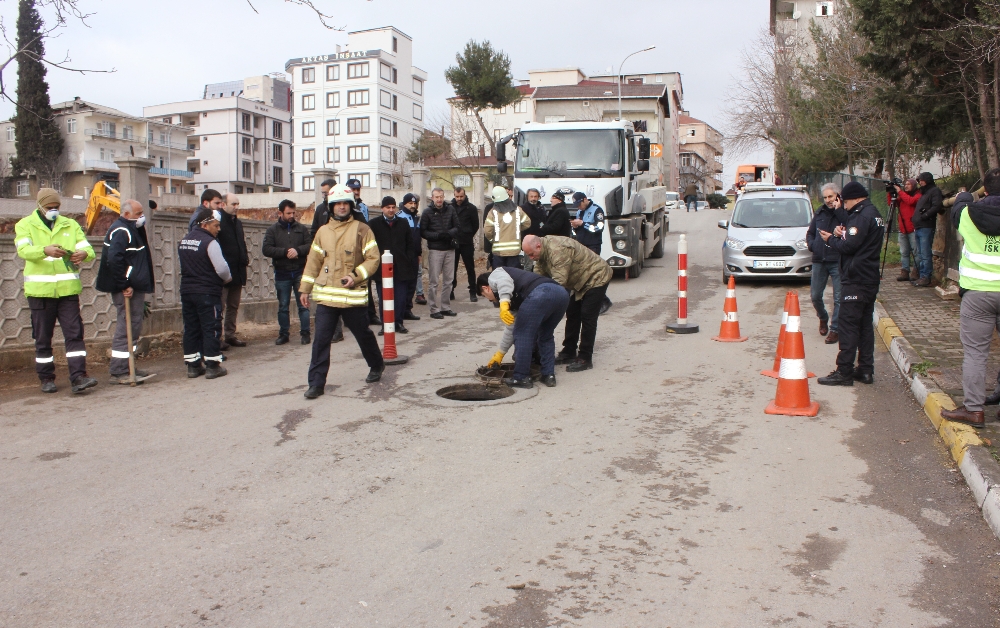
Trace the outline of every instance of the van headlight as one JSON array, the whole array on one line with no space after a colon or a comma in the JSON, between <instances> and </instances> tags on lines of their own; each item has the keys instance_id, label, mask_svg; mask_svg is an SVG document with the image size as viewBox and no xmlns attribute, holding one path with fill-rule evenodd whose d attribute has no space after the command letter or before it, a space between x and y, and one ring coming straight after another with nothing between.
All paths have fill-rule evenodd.
<instances>
[{"instance_id":1,"label":"van headlight","mask_svg":"<svg viewBox=\"0 0 1000 628\"><path fill-rule=\"evenodd\" d=\"M725 246L731 249L736 250L741 250L745 247L745 243L737 239L731 237L727 237L725 241Z\"/></svg>"},{"instance_id":2,"label":"van headlight","mask_svg":"<svg viewBox=\"0 0 1000 628\"><path fill-rule=\"evenodd\" d=\"M798 250L803 251L808 250L808 243L805 239L801 239L795 243L795 246Z\"/></svg>"},{"instance_id":3,"label":"van headlight","mask_svg":"<svg viewBox=\"0 0 1000 628\"><path fill-rule=\"evenodd\" d=\"M623 225L618 225L614 227L614 234L617 235L621 236L625 233L625 229Z\"/></svg>"}]
</instances>

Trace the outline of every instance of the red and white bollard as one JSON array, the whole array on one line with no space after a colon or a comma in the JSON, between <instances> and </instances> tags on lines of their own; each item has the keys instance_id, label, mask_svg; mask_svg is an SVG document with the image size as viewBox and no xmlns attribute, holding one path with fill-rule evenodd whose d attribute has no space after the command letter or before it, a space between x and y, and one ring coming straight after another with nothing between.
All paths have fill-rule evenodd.
<instances>
[{"instance_id":1,"label":"red and white bollard","mask_svg":"<svg viewBox=\"0 0 1000 628\"><path fill-rule=\"evenodd\" d=\"M391 365L404 364L409 360L407 356L398 356L395 341L395 325L393 269L393 256L388 250L381 256L382 292L382 301L384 333L383 357L385 364Z\"/></svg>"},{"instance_id":2,"label":"red and white bollard","mask_svg":"<svg viewBox=\"0 0 1000 628\"><path fill-rule=\"evenodd\" d=\"M680 234L677 248L678 252L678 315L676 324L668 324L666 328L667 333L690 334L699 332L699 326L688 323L687 292L688 287L687 264L687 257L688 247L685 234Z\"/></svg>"}]
</instances>

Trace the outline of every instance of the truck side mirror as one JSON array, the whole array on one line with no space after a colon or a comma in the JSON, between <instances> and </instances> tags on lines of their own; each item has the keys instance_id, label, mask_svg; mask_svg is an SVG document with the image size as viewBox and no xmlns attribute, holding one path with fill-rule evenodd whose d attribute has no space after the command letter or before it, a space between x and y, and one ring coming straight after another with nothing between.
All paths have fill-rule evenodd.
<instances>
[{"instance_id":1,"label":"truck side mirror","mask_svg":"<svg viewBox=\"0 0 1000 628\"><path fill-rule=\"evenodd\" d=\"M650 148L651 142L649 138L644 137L639 139L638 146L638 158L641 160L648 160L650 157Z\"/></svg>"},{"instance_id":2,"label":"truck side mirror","mask_svg":"<svg viewBox=\"0 0 1000 628\"><path fill-rule=\"evenodd\" d=\"M648 172L650 168L650 164L649 159L639 159L637 162L637 170L640 172Z\"/></svg>"},{"instance_id":3,"label":"truck side mirror","mask_svg":"<svg viewBox=\"0 0 1000 628\"><path fill-rule=\"evenodd\" d=\"M729 224L729 220L721 220L719 221L718 222L718 227L724 229L728 229Z\"/></svg>"},{"instance_id":4,"label":"truck side mirror","mask_svg":"<svg viewBox=\"0 0 1000 628\"><path fill-rule=\"evenodd\" d=\"M508 171L508 165L506 161L499 161L497 165L497 172L500 174L506 174Z\"/></svg>"},{"instance_id":5,"label":"truck side mirror","mask_svg":"<svg viewBox=\"0 0 1000 628\"><path fill-rule=\"evenodd\" d=\"M506 161L506 142L503 138L497 142L495 155L498 163Z\"/></svg>"}]
</instances>

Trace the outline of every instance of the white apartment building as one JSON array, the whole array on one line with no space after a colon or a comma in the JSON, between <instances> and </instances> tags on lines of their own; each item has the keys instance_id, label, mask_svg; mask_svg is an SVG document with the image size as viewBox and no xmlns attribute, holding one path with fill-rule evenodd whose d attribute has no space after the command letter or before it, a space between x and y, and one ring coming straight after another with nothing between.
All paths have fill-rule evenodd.
<instances>
[{"instance_id":1,"label":"white apartment building","mask_svg":"<svg viewBox=\"0 0 1000 628\"><path fill-rule=\"evenodd\" d=\"M198 195L210 187L222 193L251 193L269 190L284 191L291 189L292 154L291 147L291 113L279 106L241 96L235 88L238 81L219 85L232 86L233 95L219 91L209 92L206 85L206 98L195 100L144 107L143 114L148 119L166 123L171 122L190 127L185 139L189 151L188 168L193 174L192 183L186 191ZM251 77L242 82L248 85L263 77ZM280 90L271 89L272 96ZM281 103L280 96L272 101Z\"/></svg>"},{"instance_id":2,"label":"white apartment building","mask_svg":"<svg viewBox=\"0 0 1000 628\"><path fill-rule=\"evenodd\" d=\"M72 101L52 104L54 116L65 143L62 161L61 194L69 197L76 196L87 198L97 181L102 180L117 189L119 185L119 167L113 160L129 156L148 158L155 162L150 171L150 196L160 196L172 188L176 192L183 192L194 176L187 166L188 157L194 153L188 149L185 138L189 129L169 122L153 121L75 97ZM0 122L0 161L9 169L10 160L16 156L14 122ZM19 197L30 197L37 193L37 181L32 177L9 173L13 181L13 193Z\"/></svg>"},{"instance_id":3,"label":"white apartment building","mask_svg":"<svg viewBox=\"0 0 1000 628\"><path fill-rule=\"evenodd\" d=\"M317 183L311 169L323 167L337 170L340 183L352 178L360 180L363 186L387 189L403 186L405 154L412 143L424 130L424 95L427 73L412 65L412 38L393 27L350 32L346 49L337 48L337 52L291 59L284 67L292 75L294 144L293 186L296 191L314 190Z\"/></svg>"}]
</instances>

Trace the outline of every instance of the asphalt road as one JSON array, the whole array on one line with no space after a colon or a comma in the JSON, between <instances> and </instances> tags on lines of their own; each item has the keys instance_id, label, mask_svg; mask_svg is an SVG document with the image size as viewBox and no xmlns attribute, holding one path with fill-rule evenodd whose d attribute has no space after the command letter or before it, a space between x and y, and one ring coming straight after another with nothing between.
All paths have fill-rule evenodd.
<instances>
[{"instance_id":1,"label":"asphalt road","mask_svg":"<svg viewBox=\"0 0 1000 628\"><path fill-rule=\"evenodd\" d=\"M260 343L231 353L227 378L186 380L178 356L152 365L161 376L139 389L102 385L86 397L40 395L32 388L0 390L0 626L672 626L998 626L1000 543L990 534L952 461L880 347L875 386L833 389L810 385L822 411L813 419L764 415L776 383L757 374L771 363L785 285L739 285L738 296L744 344L713 343L725 297L719 269L720 212L674 215L667 255L634 281L615 280L609 293L616 306L600 322L594 370L572 375L557 368L558 388L539 388L490 405L440 400L435 390L464 380L492 354L501 330L495 308L459 299L457 319L415 321L399 346L411 363L391 368L378 386L362 383L367 370L352 339L336 346L327 395L312 403L303 399L308 347ZM691 319L703 326L696 336L668 336L663 327L675 314L676 232L687 232L691 245ZM817 333L806 286L800 285L808 367L820 375L832 371L835 352Z\"/></svg>"}]
</instances>

